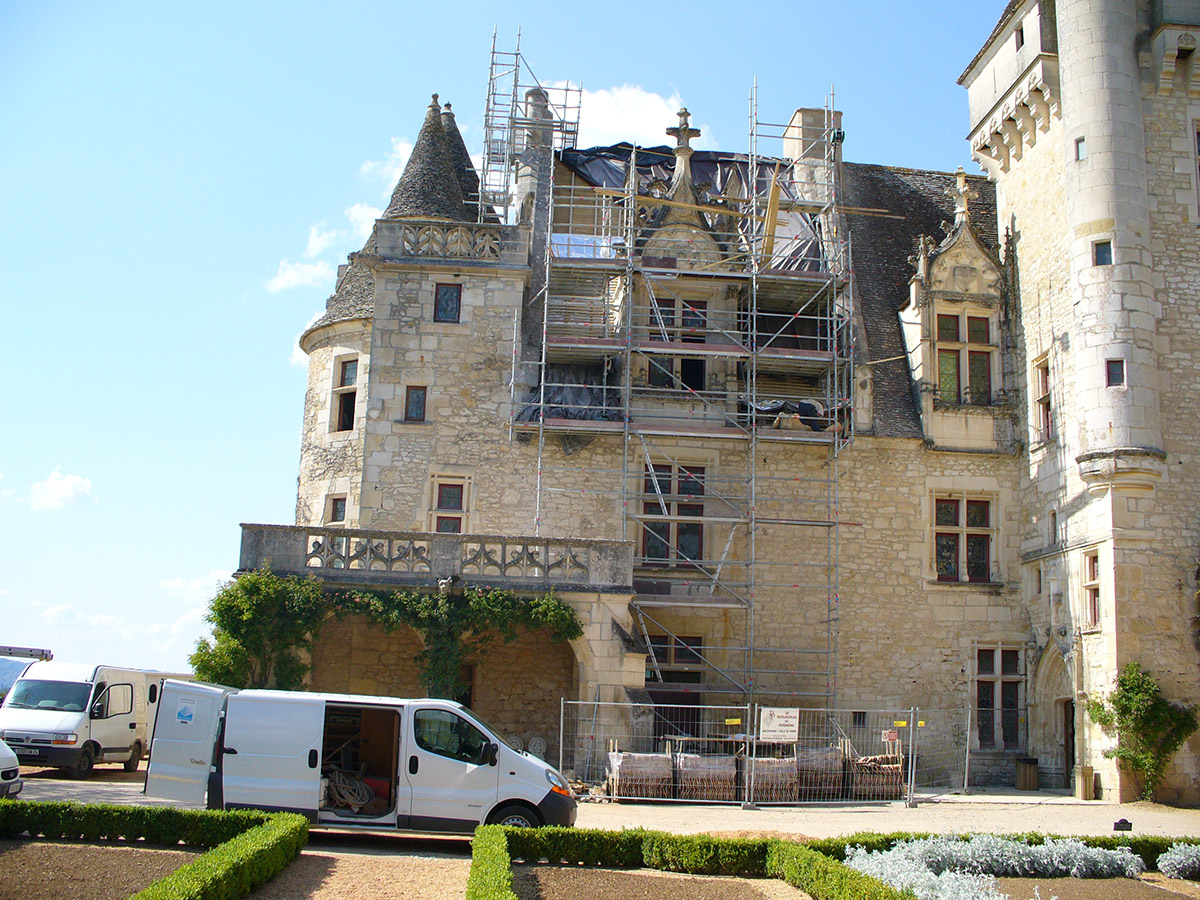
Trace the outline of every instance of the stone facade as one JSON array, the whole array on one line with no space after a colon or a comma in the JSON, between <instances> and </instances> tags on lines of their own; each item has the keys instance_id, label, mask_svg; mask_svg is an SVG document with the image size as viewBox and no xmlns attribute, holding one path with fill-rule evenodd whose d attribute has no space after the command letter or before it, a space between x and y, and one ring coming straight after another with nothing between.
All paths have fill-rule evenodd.
<instances>
[{"instance_id":1,"label":"stone facade","mask_svg":"<svg viewBox=\"0 0 1200 900\"><path fill-rule=\"evenodd\" d=\"M1194 4L1043 2L1012 3L998 29L962 80L972 98L972 146L996 183L999 220L1012 229L1021 302L1016 357L1025 364L1028 450L1021 476L1023 589L1040 658L1031 681L1039 705L1030 708L1031 744L1053 745L1072 724L1076 734L1074 761L1096 767L1101 785L1128 800L1138 788L1100 754L1111 742L1082 713L1083 700L1108 692L1122 666L1138 661L1157 677L1169 698L1191 704L1200 699L1194 632L1197 545L1195 460L1189 449L1196 431L1196 251L1197 109L1190 95L1190 45L1185 38L1200 29L1200 8ZM1193 738L1176 759L1160 798L1194 805L1200 801L1196 783L1200 740ZM1021 106L1021 90L1002 74L1020 69L1041 74L1035 103ZM1038 365L1049 375L1052 428L1039 421ZM1015 142L1007 125L1026 117L1035 104L1049 110Z\"/></svg>"},{"instance_id":2,"label":"stone facade","mask_svg":"<svg viewBox=\"0 0 1200 900\"><path fill-rule=\"evenodd\" d=\"M957 723L986 702L993 741L976 720L965 739L978 750L971 783L1012 781L1016 754L1037 756L1044 783L1069 783L1076 765L1094 766L1102 791L1129 798L1133 787L1102 754L1109 742L1083 715L1084 700L1108 691L1123 664L1143 662L1177 701L1198 702L1195 570L1200 535L1197 457L1200 249L1197 139L1200 104L1187 37L1200 32L1200 9L1180 2L1168 28L1145 1L1015 0L963 77L972 121L971 144L989 179L841 162L841 113L798 109L781 152L755 179L732 154L692 152L686 110L680 113L674 159L637 163L618 147L601 155L623 173L610 185L596 180L586 151L552 151L552 126L530 128L518 167L517 223L489 222L456 186L420 184L452 169L429 161L454 119L430 110L402 196L343 274L328 311L301 339L309 361L296 522L309 569L311 545L364 547L381 534L455 531L527 550L541 537L596 544L594 560L633 560L578 583L545 579L579 614L586 633L568 648L529 633L474 660L472 703L503 731L557 745L559 700L702 699L715 704L751 691L758 702L862 710L920 707ZM420 694L415 633L383 631L353 619L329 625L313 655L313 687L362 693ZM818 207L829 176L850 208L787 219L799 246L813 221L812 268L776 266L760 286L736 248L760 240L739 223L738 198L789 171L794 193L760 198L783 213ZM1170 769L1162 799L1199 804L1200 738L1193 738ZM470 577L467 544L444 572L410 568L404 578ZM253 534L242 568L284 545ZM837 260L836 235L854 239L854 273ZM756 379L769 408L769 419L746 405ZM529 93L531 120L549 115L544 92ZM745 340L758 314L784 323ZM327 576L371 582L370 566ZM785 322L817 307L811 330ZM570 260L569 241L579 241L593 258ZM822 132L833 142L824 159L812 147Z\"/></svg>"}]
</instances>

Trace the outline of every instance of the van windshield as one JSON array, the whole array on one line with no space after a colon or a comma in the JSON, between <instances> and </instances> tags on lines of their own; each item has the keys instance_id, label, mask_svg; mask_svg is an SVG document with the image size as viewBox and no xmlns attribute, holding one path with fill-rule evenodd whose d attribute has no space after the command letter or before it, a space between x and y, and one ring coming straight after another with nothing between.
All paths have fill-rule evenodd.
<instances>
[{"instance_id":1,"label":"van windshield","mask_svg":"<svg viewBox=\"0 0 1200 900\"><path fill-rule=\"evenodd\" d=\"M81 712L86 708L92 688L90 683L76 683L34 680L18 680L8 695L4 704L6 708L35 709L66 712Z\"/></svg>"}]
</instances>

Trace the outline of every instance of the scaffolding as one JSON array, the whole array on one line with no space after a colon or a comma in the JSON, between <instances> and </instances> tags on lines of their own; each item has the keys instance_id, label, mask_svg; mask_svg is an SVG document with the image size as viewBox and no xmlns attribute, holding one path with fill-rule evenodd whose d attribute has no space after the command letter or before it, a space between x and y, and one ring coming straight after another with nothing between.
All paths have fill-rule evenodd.
<instances>
[{"instance_id":1,"label":"scaffolding","mask_svg":"<svg viewBox=\"0 0 1200 900\"><path fill-rule=\"evenodd\" d=\"M625 145L588 151L575 149L580 95L523 82L521 53L499 54L493 42L483 183L485 198L530 228L534 275L524 330L530 346L514 355L511 433L538 446L534 531L571 529L582 511L621 509L620 537L635 543L633 618L649 650L646 688L662 702L697 702L705 694L736 694L743 703L773 696L830 708L836 700L838 602L838 459L853 436L850 258L838 201L841 126L830 95L823 109L799 110L786 125L759 118L757 83L750 95L747 153L692 152L688 141L697 134L681 110L674 151ZM814 638L803 646L783 646L777 638L782 609ZM691 173L691 195L677 184ZM506 180L488 169L507 165Z\"/></svg>"}]
</instances>

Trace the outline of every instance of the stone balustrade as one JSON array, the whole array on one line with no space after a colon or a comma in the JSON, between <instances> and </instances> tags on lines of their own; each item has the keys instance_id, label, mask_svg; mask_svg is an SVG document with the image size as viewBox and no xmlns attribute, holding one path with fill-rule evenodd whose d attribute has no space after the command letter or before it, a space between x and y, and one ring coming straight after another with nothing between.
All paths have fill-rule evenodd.
<instances>
[{"instance_id":1,"label":"stone balustrade","mask_svg":"<svg viewBox=\"0 0 1200 900\"><path fill-rule=\"evenodd\" d=\"M334 527L243 524L239 571L248 571L268 565L276 574L313 575L330 587L370 587L433 586L443 579L457 577L466 585L524 590L591 591L632 594L633 542L594 540L570 540L523 536L374 531Z\"/></svg>"},{"instance_id":2,"label":"stone balustrade","mask_svg":"<svg viewBox=\"0 0 1200 900\"><path fill-rule=\"evenodd\" d=\"M526 236L515 226L399 220L379 220L376 224L377 254L384 260L420 257L447 259L459 261L527 266Z\"/></svg>"}]
</instances>

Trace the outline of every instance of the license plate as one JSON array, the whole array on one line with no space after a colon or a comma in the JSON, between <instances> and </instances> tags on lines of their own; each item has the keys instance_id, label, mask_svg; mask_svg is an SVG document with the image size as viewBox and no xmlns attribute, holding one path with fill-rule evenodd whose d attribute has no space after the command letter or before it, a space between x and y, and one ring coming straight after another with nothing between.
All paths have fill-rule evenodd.
<instances>
[{"instance_id":1,"label":"license plate","mask_svg":"<svg viewBox=\"0 0 1200 900\"><path fill-rule=\"evenodd\" d=\"M40 752L37 748L13 747L14 752L19 756L38 756Z\"/></svg>"}]
</instances>

